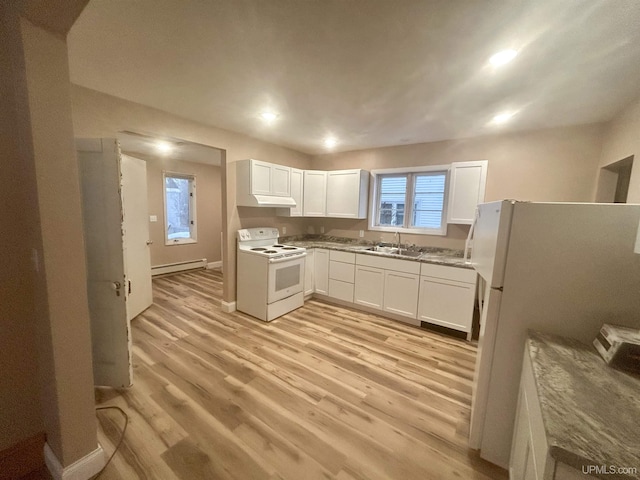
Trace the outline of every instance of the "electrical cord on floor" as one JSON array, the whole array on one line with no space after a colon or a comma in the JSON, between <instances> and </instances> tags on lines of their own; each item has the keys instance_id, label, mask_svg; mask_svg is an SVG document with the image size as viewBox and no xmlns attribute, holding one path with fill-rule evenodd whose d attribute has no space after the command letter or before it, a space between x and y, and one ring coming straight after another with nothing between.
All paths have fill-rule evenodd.
<instances>
[{"instance_id":1,"label":"electrical cord on floor","mask_svg":"<svg viewBox=\"0 0 640 480\"><path fill-rule=\"evenodd\" d=\"M121 408L117 406L108 406L104 407L97 407L95 411L103 410L107 410L111 409L118 410L124 417L125 421L120 438L113 452L105 464L100 471L93 476L90 480L94 480L98 478L102 474L109 464L115 455L119 448L123 442L128 424L129 422L129 418L126 412Z\"/></svg>"}]
</instances>

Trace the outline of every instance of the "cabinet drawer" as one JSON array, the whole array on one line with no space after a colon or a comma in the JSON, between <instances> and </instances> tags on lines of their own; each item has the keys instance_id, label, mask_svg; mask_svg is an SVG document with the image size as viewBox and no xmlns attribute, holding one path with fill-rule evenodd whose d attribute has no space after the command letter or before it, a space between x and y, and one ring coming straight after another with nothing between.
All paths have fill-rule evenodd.
<instances>
[{"instance_id":1,"label":"cabinet drawer","mask_svg":"<svg viewBox=\"0 0 640 480\"><path fill-rule=\"evenodd\" d=\"M335 250L330 250L330 260L341 262L355 264L355 253L339 251Z\"/></svg>"},{"instance_id":2,"label":"cabinet drawer","mask_svg":"<svg viewBox=\"0 0 640 480\"><path fill-rule=\"evenodd\" d=\"M399 259L363 254L356 255L356 263L359 265L381 268L387 270L391 270L399 272L416 274L420 274L420 263L416 261Z\"/></svg>"},{"instance_id":3,"label":"cabinet drawer","mask_svg":"<svg viewBox=\"0 0 640 480\"><path fill-rule=\"evenodd\" d=\"M355 269L355 265L354 264L339 262L331 260L329 264L329 278L342 281L354 284Z\"/></svg>"},{"instance_id":4,"label":"cabinet drawer","mask_svg":"<svg viewBox=\"0 0 640 480\"><path fill-rule=\"evenodd\" d=\"M334 279L329 279L329 296L337 299L353 303L354 295L354 284Z\"/></svg>"},{"instance_id":5,"label":"cabinet drawer","mask_svg":"<svg viewBox=\"0 0 640 480\"><path fill-rule=\"evenodd\" d=\"M423 276L427 276L456 281L475 284L476 282L477 274L474 269L470 269L439 265L426 263L422 263L420 273Z\"/></svg>"}]
</instances>

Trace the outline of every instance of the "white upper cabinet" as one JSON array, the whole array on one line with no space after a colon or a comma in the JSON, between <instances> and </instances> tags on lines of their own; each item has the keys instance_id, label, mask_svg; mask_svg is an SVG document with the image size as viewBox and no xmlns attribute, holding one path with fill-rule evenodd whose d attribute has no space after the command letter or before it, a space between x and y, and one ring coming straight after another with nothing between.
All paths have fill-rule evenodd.
<instances>
[{"instance_id":1,"label":"white upper cabinet","mask_svg":"<svg viewBox=\"0 0 640 480\"><path fill-rule=\"evenodd\" d=\"M451 163L451 170L447 215L447 223L458 224L472 224L474 219L476 208L478 204L484 202L487 172L487 160L481 161L457 162Z\"/></svg>"},{"instance_id":2,"label":"white upper cabinet","mask_svg":"<svg viewBox=\"0 0 640 480\"><path fill-rule=\"evenodd\" d=\"M367 214L367 207L369 179L369 172L360 169L327 171L327 186L326 217L351 218L366 218Z\"/></svg>"},{"instance_id":3,"label":"white upper cabinet","mask_svg":"<svg viewBox=\"0 0 640 480\"><path fill-rule=\"evenodd\" d=\"M306 170L304 171L303 194L303 216L320 217L326 216L327 177L327 171Z\"/></svg>"},{"instance_id":4,"label":"white upper cabinet","mask_svg":"<svg viewBox=\"0 0 640 480\"><path fill-rule=\"evenodd\" d=\"M290 186L291 196L296 203L296 207L286 208L278 208L276 212L278 216L299 217L303 215L303 191L304 171L296 168L291 168Z\"/></svg>"},{"instance_id":5,"label":"white upper cabinet","mask_svg":"<svg viewBox=\"0 0 640 480\"><path fill-rule=\"evenodd\" d=\"M242 206L295 206L291 197L291 167L274 164L252 159L236 161L236 191L237 205Z\"/></svg>"}]
</instances>

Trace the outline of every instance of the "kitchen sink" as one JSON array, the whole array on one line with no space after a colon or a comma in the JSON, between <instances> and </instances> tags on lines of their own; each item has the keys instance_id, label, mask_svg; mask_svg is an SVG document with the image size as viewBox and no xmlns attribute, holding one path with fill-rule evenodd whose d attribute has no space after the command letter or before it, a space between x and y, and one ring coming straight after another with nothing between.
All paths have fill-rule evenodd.
<instances>
[{"instance_id":1,"label":"kitchen sink","mask_svg":"<svg viewBox=\"0 0 640 480\"><path fill-rule=\"evenodd\" d=\"M408 250L404 250L402 249L394 253L396 253L396 254L409 257L416 258L422 255L422 252L418 251Z\"/></svg>"}]
</instances>

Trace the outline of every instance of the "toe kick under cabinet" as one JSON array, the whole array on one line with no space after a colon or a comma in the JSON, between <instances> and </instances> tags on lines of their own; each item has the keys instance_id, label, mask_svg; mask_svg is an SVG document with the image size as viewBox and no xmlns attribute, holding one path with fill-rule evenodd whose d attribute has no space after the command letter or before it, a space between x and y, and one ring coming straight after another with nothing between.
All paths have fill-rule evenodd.
<instances>
[{"instance_id":1,"label":"toe kick under cabinet","mask_svg":"<svg viewBox=\"0 0 640 480\"><path fill-rule=\"evenodd\" d=\"M467 333L467 339L471 339L473 313L474 307L477 276L475 270L424 263L421 265L418 312L418 319L421 321L453 329Z\"/></svg>"}]
</instances>

